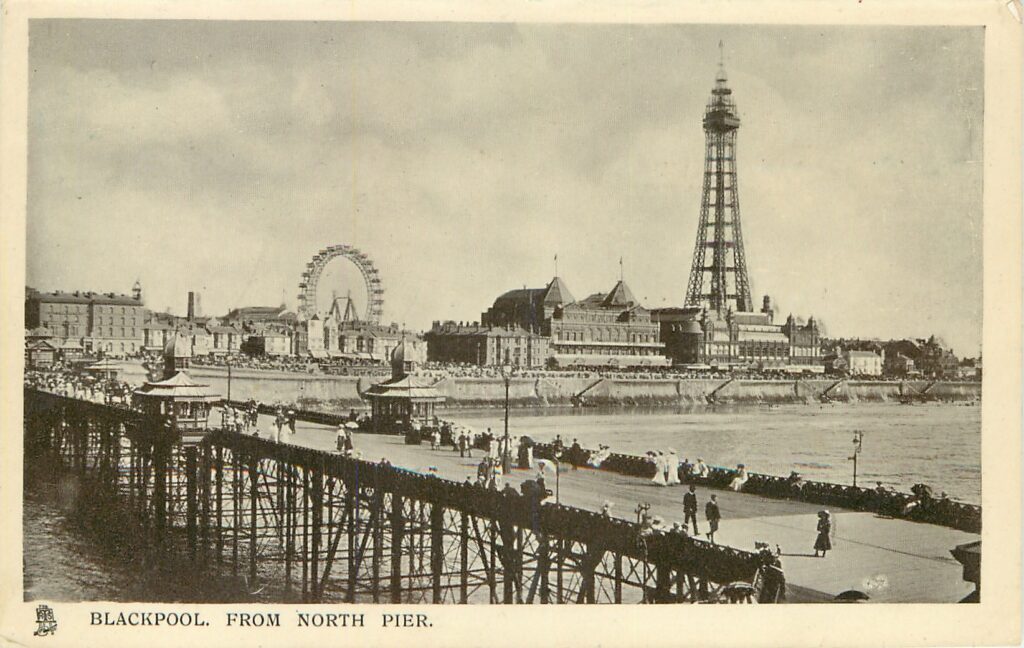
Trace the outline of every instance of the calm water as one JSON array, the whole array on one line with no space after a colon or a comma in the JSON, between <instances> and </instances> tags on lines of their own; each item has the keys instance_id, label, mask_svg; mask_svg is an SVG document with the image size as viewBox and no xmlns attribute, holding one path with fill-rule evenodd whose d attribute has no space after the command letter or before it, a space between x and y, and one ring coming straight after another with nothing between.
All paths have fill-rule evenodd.
<instances>
[{"instance_id":1,"label":"calm water","mask_svg":"<svg viewBox=\"0 0 1024 648\"><path fill-rule=\"evenodd\" d=\"M155 601L164 602L187 601L223 602L240 599L239 585L226 576L211 577L209 571L192 571L177 556L158 561L131 547L131 539L123 534L91 530L73 514L75 500L83 494L73 479L34 474L26 483L23 518L24 550L24 600L71 601Z\"/></svg>"},{"instance_id":2,"label":"calm water","mask_svg":"<svg viewBox=\"0 0 1024 648\"><path fill-rule=\"evenodd\" d=\"M905 405L857 403L816 406L800 405L765 407L740 406L678 410L609 410L581 409L511 410L510 433L529 436L543 442L560 434L567 445L576 437L584 447L596 448L599 443L610 445L613 451L631 454L673 448L694 462L699 456L711 465L731 467L743 462L750 471L786 476L794 469L809 479L851 484L853 468L850 459L854 430L864 431L863 449L858 462L858 484L873 485L877 480L906 492L915 483L924 482L956 499L974 503L981 502L980 407L948 404ZM481 431L489 427L499 434L503 429L502 410L447 411L442 416Z\"/></svg>"}]
</instances>

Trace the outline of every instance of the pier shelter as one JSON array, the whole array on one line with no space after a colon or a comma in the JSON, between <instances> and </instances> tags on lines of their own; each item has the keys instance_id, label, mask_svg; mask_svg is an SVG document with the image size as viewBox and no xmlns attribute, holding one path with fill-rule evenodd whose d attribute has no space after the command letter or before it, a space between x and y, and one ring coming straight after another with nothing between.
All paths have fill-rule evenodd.
<instances>
[{"instance_id":1,"label":"pier shelter","mask_svg":"<svg viewBox=\"0 0 1024 648\"><path fill-rule=\"evenodd\" d=\"M363 395L370 401L372 413L372 430L377 433L404 433L417 428L430 427L436 424L435 407L446 400L428 380L410 375L416 366L413 360L407 358L404 338L391 354L392 379L373 386Z\"/></svg>"},{"instance_id":2,"label":"pier shelter","mask_svg":"<svg viewBox=\"0 0 1024 648\"><path fill-rule=\"evenodd\" d=\"M165 425L179 434L187 442L200 440L207 432L209 415L212 405L221 398L212 392L208 385L195 382L186 372L191 354L190 345L185 337L175 333L164 348L165 365L163 379L148 382L133 393L133 403L136 409L147 415L162 419Z\"/></svg>"}]
</instances>

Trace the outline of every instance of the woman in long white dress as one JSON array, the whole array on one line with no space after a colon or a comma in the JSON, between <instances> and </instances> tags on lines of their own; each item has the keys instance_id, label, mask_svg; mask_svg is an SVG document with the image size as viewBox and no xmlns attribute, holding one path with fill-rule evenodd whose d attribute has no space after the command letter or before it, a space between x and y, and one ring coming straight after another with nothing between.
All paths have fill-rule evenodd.
<instances>
[{"instance_id":1,"label":"woman in long white dress","mask_svg":"<svg viewBox=\"0 0 1024 648\"><path fill-rule=\"evenodd\" d=\"M737 466L738 472L730 484L730 489L739 492L748 479L748 475L744 464L740 464Z\"/></svg>"},{"instance_id":2,"label":"woman in long white dress","mask_svg":"<svg viewBox=\"0 0 1024 648\"><path fill-rule=\"evenodd\" d=\"M673 449L670 449L666 458L666 482L668 486L680 484L681 482L679 478L679 461L677 452Z\"/></svg>"},{"instance_id":3,"label":"woman in long white dress","mask_svg":"<svg viewBox=\"0 0 1024 648\"><path fill-rule=\"evenodd\" d=\"M666 458L663 452L659 451L653 458L655 470L655 474L652 480L653 483L660 486L665 486L667 485L665 477Z\"/></svg>"}]
</instances>

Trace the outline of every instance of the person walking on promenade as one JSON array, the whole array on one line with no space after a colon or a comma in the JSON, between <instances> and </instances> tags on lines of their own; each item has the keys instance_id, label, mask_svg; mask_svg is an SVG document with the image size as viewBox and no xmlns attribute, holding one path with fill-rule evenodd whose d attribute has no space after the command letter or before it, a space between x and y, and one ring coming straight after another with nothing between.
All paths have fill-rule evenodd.
<instances>
[{"instance_id":1,"label":"person walking on promenade","mask_svg":"<svg viewBox=\"0 0 1024 648\"><path fill-rule=\"evenodd\" d=\"M710 529L707 535L711 543L715 545L715 540L714 536L718 529L721 515L715 494L711 494L709 502L706 504L705 513Z\"/></svg>"},{"instance_id":2,"label":"person walking on promenade","mask_svg":"<svg viewBox=\"0 0 1024 648\"><path fill-rule=\"evenodd\" d=\"M670 486L677 485L681 483L679 476L679 459L676 450L670 448L666 457L666 483Z\"/></svg>"},{"instance_id":3,"label":"person walking on promenade","mask_svg":"<svg viewBox=\"0 0 1024 648\"><path fill-rule=\"evenodd\" d=\"M280 438L281 431L285 423L285 418L283 410L279 407L276 411L275 416L275 425L277 429L277 434L278 438Z\"/></svg>"},{"instance_id":4,"label":"person walking on promenade","mask_svg":"<svg viewBox=\"0 0 1024 648\"><path fill-rule=\"evenodd\" d=\"M253 427L257 427L259 422L259 409L260 403L254 400L252 405L250 417L251 425Z\"/></svg>"},{"instance_id":5,"label":"person walking on promenade","mask_svg":"<svg viewBox=\"0 0 1024 648\"><path fill-rule=\"evenodd\" d=\"M660 486L666 486L666 457L662 451L658 451L655 455L654 453L652 460L654 464L655 473L652 479L653 483Z\"/></svg>"},{"instance_id":6,"label":"person walking on promenade","mask_svg":"<svg viewBox=\"0 0 1024 648\"><path fill-rule=\"evenodd\" d=\"M340 453L344 453L345 449L345 439L347 435L347 431L344 425L339 425L337 430L336 441L336 450Z\"/></svg>"},{"instance_id":7,"label":"person walking on promenade","mask_svg":"<svg viewBox=\"0 0 1024 648\"><path fill-rule=\"evenodd\" d=\"M458 446L460 454L460 458L464 458L466 455L467 437L465 431L460 430L458 434Z\"/></svg>"},{"instance_id":8,"label":"person walking on promenade","mask_svg":"<svg viewBox=\"0 0 1024 648\"><path fill-rule=\"evenodd\" d=\"M818 534L814 545L815 553L815 557L819 557L820 550L820 557L824 557L827 551L832 549L830 536L832 527L830 512L826 510L818 511L818 517L817 530Z\"/></svg>"},{"instance_id":9,"label":"person walking on promenade","mask_svg":"<svg viewBox=\"0 0 1024 648\"><path fill-rule=\"evenodd\" d=\"M577 439L574 438L569 451L569 459L572 466L572 470L578 470L579 465L581 462L582 448Z\"/></svg>"},{"instance_id":10,"label":"person walking on promenade","mask_svg":"<svg viewBox=\"0 0 1024 648\"><path fill-rule=\"evenodd\" d=\"M288 412L287 421L290 432L293 436L296 432L296 422L297 416L295 411L290 409Z\"/></svg>"},{"instance_id":11,"label":"person walking on promenade","mask_svg":"<svg viewBox=\"0 0 1024 648\"><path fill-rule=\"evenodd\" d=\"M696 490L694 485L690 485L688 491L684 496L683 500L684 516L684 529L689 526L692 519L692 535L699 535L697 520L697 516L698 504L696 494Z\"/></svg>"}]
</instances>

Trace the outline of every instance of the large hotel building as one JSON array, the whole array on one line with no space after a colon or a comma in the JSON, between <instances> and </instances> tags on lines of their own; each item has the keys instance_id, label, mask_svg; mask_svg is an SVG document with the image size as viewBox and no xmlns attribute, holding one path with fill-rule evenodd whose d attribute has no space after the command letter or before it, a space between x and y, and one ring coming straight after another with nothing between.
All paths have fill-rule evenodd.
<instances>
[{"instance_id":1,"label":"large hotel building","mask_svg":"<svg viewBox=\"0 0 1024 648\"><path fill-rule=\"evenodd\" d=\"M27 331L51 338L60 349L73 349L88 353L101 351L114 355L134 354L142 349L144 340L143 331L145 312L140 285L136 282L132 295L86 292L41 292L31 289L27 289L25 303L25 323Z\"/></svg>"},{"instance_id":2,"label":"large hotel building","mask_svg":"<svg viewBox=\"0 0 1024 648\"><path fill-rule=\"evenodd\" d=\"M670 363L663 353L659 325L652 321L650 311L640 305L624 281L620 281L607 293L597 293L577 302L561 278L555 276L546 287L513 290L500 295L477 323L435 322L433 328L425 336L428 342L428 360L492 365L507 364L523 367L539 367L551 364L563 367L606 367L665 366Z\"/></svg>"}]
</instances>

